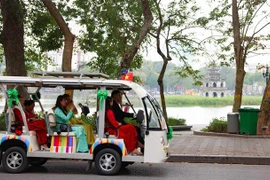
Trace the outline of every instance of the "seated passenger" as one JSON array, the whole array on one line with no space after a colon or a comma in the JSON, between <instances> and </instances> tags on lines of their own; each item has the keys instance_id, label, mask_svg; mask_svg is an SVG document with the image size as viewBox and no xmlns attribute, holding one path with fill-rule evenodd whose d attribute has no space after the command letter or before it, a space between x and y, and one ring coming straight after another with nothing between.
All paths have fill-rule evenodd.
<instances>
[{"instance_id":1,"label":"seated passenger","mask_svg":"<svg viewBox=\"0 0 270 180\"><path fill-rule=\"evenodd\" d=\"M134 126L130 124L127 124L123 125L116 120L115 117L114 113L112 109L113 103L114 103L112 98L111 97L107 97L106 100L106 107L105 126L105 132L109 132L109 134L112 134L118 136L119 139L124 139L125 144L128 152L132 154L136 154L139 155L143 154L141 152L137 150L137 147L139 147L143 148L143 146L138 140L138 134Z\"/></svg>"},{"instance_id":2,"label":"seated passenger","mask_svg":"<svg viewBox=\"0 0 270 180\"><path fill-rule=\"evenodd\" d=\"M63 95L59 95L61 96L58 96L55 107L54 113L56 121L56 123L67 124L69 124L69 121L72 119L75 107L76 106L72 105L71 104L70 109L67 113L66 106L67 108L67 99L65 99ZM86 136L85 130L84 130L83 126L79 125L72 125L71 128L74 133L75 131L76 136L78 140L76 152L87 152L89 151ZM60 130L60 124L57 124L56 129Z\"/></svg>"},{"instance_id":3,"label":"seated passenger","mask_svg":"<svg viewBox=\"0 0 270 180\"><path fill-rule=\"evenodd\" d=\"M15 119L15 123L16 124L12 125L15 129L15 134L17 135L21 135L22 133L22 127L24 124L23 119L22 121L22 117L21 119L17 116L21 116L20 110L17 103L15 102L17 101L13 101L12 104L13 104L12 108L14 113ZM18 98L21 105L23 108L23 101L24 101L22 97L19 95L18 94ZM17 115L16 117L15 112L16 110Z\"/></svg>"},{"instance_id":4,"label":"seated passenger","mask_svg":"<svg viewBox=\"0 0 270 180\"><path fill-rule=\"evenodd\" d=\"M86 124L86 123L79 119L77 119L73 118L68 121L72 124L79 124L83 126L86 133L87 138L87 142L89 146L93 144L95 140L94 134L92 128L90 124ZM73 114L77 114L78 113L77 109L74 104L73 101L68 94L64 94L63 96L67 101L67 111L70 110L70 106L74 106L74 109Z\"/></svg>"},{"instance_id":5,"label":"seated passenger","mask_svg":"<svg viewBox=\"0 0 270 180\"><path fill-rule=\"evenodd\" d=\"M125 117L134 117L134 113L130 113L122 111L121 107L120 107L122 103L122 93L118 90L114 90L113 92L112 90L111 96L113 99L113 104L112 108L114 112L116 120L123 125L127 124L124 120ZM141 135L141 129L137 126L135 126L136 130L138 134L138 140L143 144L144 144L144 140L142 136Z\"/></svg>"},{"instance_id":6,"label":"seated passenger","mask_svg":"<svg viewBox=\"0 0 270 180\"><path fill-rule=\"evenodd\" d=\"M24 111L26 118L27 124L29 131L35 131L38 143L41 145L41 150L46 150L48 151L49 149L47 145L48 138L47 137L47 131L46 124L45 120L39 120L37 115L35 114L34 113L34 108L35 104L33 100L25 100L24 103ZM20 111L18 106L15 106L13 112L14 110L14 113L16 121L19 121L23 126L23 119ZM15 132L16 134L16 131Z\"/></svg>"}]
</instances>

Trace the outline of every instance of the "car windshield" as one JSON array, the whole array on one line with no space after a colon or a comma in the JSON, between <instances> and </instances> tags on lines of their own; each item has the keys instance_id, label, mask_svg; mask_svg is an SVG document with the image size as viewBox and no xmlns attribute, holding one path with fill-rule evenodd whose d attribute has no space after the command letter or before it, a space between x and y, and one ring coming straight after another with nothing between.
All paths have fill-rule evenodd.
<instances>
[{"instance_id":1,"label":"car windshield","mask_svg":"<svg viewBox=\"0 0 270 180\"><path fill-rule=\"evenodd\" d=\"M163 129L161 130L167 129L167 127L165 119L163 115L163 113L158 103L153 97L149 96L147 96L147 97L143 99L146 109L146 111L148 119L148 125L149 129Z\"/></svg>"}]
</instances>

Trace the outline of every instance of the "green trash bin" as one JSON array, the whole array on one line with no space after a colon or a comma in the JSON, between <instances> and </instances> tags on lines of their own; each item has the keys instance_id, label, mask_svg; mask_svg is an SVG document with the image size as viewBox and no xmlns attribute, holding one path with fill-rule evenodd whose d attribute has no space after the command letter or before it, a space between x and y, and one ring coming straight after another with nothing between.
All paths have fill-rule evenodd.
<instances>
[{"instance_id":1,"label":"green trash bin","mask_svg":"<svg viewBox=\"0 0 270 180\"><path fill-rule=\"evenodd\" d=\"M240 124L240 134L252 135L256 135L257 133L257 129L258 115L260 111L258 108L245 107L243 108L239 108Z\"/></svg>"}]
</instances>

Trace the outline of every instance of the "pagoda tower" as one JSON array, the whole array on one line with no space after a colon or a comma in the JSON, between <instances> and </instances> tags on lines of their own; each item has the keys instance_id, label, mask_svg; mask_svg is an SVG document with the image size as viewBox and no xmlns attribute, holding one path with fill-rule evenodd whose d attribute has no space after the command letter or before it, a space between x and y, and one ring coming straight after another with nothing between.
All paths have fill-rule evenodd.
<instances>
[{"instance_id":1,"label":"pagoda tower","mask_svg":"<svg viewBox=\"0 0 270 180\"><path fill-rule=\"evenodd\" d=\"M207 73L203 81L203 85L201 88L201 95L207 97L225 97L226 95L226 89L227 91L226 85L225 78L221 78L220 69L221 68L216 66L214 67L208 68Z\"/></svg>"}]
</instances>

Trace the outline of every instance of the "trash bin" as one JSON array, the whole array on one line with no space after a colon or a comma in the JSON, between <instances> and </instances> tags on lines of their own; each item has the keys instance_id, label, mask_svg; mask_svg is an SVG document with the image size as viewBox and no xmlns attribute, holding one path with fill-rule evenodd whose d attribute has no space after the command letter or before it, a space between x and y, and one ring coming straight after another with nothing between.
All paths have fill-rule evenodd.
<instances>
[{"instance_id":1,"label":"trash bin","mask_svg":"<svg viewBox=\"0 0 270 180\"><path fill-rule=\"evenodd\" d=\"M257 133L257 128L258 114L260 111L259 109L255 108L247 107L243 107L245 108L239 108L240 122L240 134L256 135Z\"/></svg>"},{"instance_id":2,"label":"trash bin","mask_svg":"<svg viewBox=\"0 0 270 180\"><path fill-rule=\"evenodd\" d=\"M230 133L238 134L239 132L239 114L238 112L234 112L232 113L228 113L227 116L227 132Z\"/></svg>"}]
</instances>

